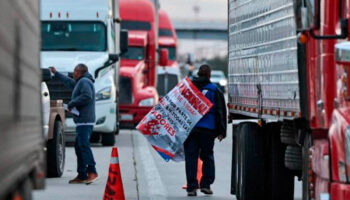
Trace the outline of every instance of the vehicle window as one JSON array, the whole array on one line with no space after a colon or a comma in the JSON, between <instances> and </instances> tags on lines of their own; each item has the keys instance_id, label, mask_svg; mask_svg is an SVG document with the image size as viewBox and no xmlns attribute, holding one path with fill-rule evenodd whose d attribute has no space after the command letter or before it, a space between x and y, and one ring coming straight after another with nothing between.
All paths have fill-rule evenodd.
<instances>
[{"instance_id":1,"label":"vehicle window","mask_svg":"<svg viewBox=\"0 0 350 200\"><path fill-rule=\"evenodd\" d=\"M167 49L168 51L168 59L173 61L176 60L176 48L174 47L166 47L162 46L159 48L163 49Z\"/></svg>"},{"instance_id":2,"label":"vehicle window","mask_svg":"<svg viewBox=\"0 0 350 200\"><path fill-rule=\"evenodd\" d=\"M173 35L171 30L169 29L159 29L159 36L168 36L172 37Z\"/></svg>"},{"instance_id":3,"label":"vehicle window","mask_svg":"<svg viewBox=\"0 0 350 200\"><path fill-rule=\"evenodd\" d=\"M211 76L211 78L225 78L225 77L224 73L219 71L220 72L216 71L212 71Z\"/></svg>"},{"instance_id":4,"label":"vehicle window","mask_svg":"<svg viewBox=\"0 0 350 200\"><path fill-rule=\"evenodd\" d=\"M47 51L105 51L107 48L106 31L106 27L103 23L99 22L84 22L62 21L45 21L41 23L42 50Z\"/></svg>"},{"instance_id":5,"label":"vehicle window","mask_svg":"<svg viewBox=\"0 0 350 200\"><path fill-rule=\"evenodd\" d=\"M151 30L151 24L149 22L133 21L122 21L121 23L121 27L122 29L133 30Z\"/></svg>"},{"instance_id":6,"label":"vehicle window","mask_svg":"<svg viewBox=\"0 0 350 200\"><path fill-rule=\"evenodd\" d=\"M134 60L143 60L145 56L145 51L143 47L128 47L128 51L122 55L122 58Z\"/></svg>"}]
</instances>

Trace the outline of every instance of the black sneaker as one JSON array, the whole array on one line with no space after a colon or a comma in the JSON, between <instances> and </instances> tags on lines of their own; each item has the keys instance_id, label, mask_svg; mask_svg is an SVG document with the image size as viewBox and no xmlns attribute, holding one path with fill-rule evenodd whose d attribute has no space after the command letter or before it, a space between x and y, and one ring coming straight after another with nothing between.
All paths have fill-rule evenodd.
<instances>
[{"instance_id":1,"label":"black sneaker","mask_svg":"<svg viewBox=\"0 0 350 200\"><path fill-rule=\"evenodd\" d=\"M191 190L193 191L187 191L187 196L197 196L197 194L196 189Z\"/></svg>"},{"instance_id":2,"label":"black sneaker","mask_svg":"<svg viewBox=\"0 0 350 200\"><path fill-rule=\"evenodd\" d=\"M213 193L213 191L209 188L201 188L201 190L200 191L205 194L210 195L214 194Z\"/></svg>"}]
</instances>

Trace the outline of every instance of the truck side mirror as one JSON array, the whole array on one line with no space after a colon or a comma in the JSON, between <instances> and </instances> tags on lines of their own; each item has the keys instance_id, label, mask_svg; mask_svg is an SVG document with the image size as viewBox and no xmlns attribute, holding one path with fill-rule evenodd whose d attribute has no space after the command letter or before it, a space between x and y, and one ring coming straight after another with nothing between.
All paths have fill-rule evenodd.
<instances>
[{"instance_id":1,"label":"truck side mirror","mask_svg":"<svg viewBox=\"0 0 350 200\"><path fill-rule=\"evenodd\" d=\"M160 52L160 58L159 65L162 66L167 66L168 62L168 50L166 49L161 49Z\"/></svg>"},{"instance_id":2,"label":"truck side mirror","mask_svg":"<svg viewBox=\"0 0 350 200\"><path fill-rule=\"evenodd\" d=\"M126 29L122 29L120 32L120 55L122 55L128 51L128 31Z\"/></svg>"},{"instance_id":3,"label":"truck side mirror","mask_svg":"<svg viewBox=\"0 0 350 200\"><path fill-rule=\"evenodd\" d=\"M42 81L47 82L45 81L50 81L52 79L51 72L49 68L43 68L42 71Z\"/></svg>"}]
</instances>

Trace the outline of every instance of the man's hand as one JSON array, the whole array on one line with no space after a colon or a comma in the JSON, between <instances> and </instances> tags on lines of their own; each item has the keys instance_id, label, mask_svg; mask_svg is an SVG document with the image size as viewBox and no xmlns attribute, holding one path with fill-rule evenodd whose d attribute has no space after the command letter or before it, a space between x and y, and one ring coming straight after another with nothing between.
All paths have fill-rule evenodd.
<instances>
[{"instance_id":1,"label":"man's hand","mask_svg":"<svg viewBox=\"0 0 350 200\"><path fill-rule=\"evenodd\" d=\"M56 68L54 66L50 66L52 67L49 67L50 71L54 74L57 72Z\"/></svg>"},{"instance_id":2,"label":"man's hand","mask_svg":"<svg viewBox=\"0 0 350 200\"><path fill-rule=\"evenodd\" d=\"M218 135L217 137L220 142L224 139L224 136L222 135Z\"/></svg>"}]
</instances>

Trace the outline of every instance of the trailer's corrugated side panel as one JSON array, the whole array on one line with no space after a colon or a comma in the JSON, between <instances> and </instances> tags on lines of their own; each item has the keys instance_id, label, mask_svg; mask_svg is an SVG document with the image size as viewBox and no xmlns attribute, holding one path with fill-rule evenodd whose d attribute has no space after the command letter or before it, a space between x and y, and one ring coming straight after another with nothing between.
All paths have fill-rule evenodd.
<instances>
[{"instance_id":1,"label":"trailer's corrugated side panel","mask_svg":"<svg viewBox=\"0 0 350 200\"><path fill-rule=\"evenodd\" d=\"M297 64L297 35L293 0L268 0L264 1L256 0L229 0L229 93L230 111L231 113L247 115L252 117L273 118L292 118L298 115L300 110L299 99L298 67Z\"/></svg>"},{"instance_id":2,"label":"trailer's corrugated side panel","mask_svg":"<svg viewBox=\"0 0 350 200\"><path fill-rule=\"evenodd\" d=\"M1 0L0 6L0 96L0 183L0 199L2 199L4 194L9 191L10 187L18 181L27 177L29 172L37 165L43 162L43 148L44 140L42 132L41 95L40 83L41 81L41 74L39 62L40 47L39 10L39 0Z\"/></svg>"}]
</instances>

